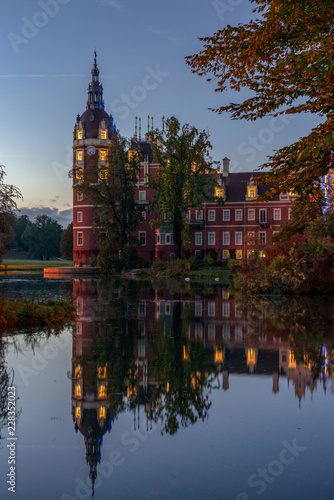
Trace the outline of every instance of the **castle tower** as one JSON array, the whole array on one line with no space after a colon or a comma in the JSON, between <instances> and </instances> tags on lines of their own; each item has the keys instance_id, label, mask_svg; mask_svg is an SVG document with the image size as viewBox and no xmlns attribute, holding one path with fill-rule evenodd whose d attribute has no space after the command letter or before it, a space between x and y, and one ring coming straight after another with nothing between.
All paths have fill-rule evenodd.
<instances>
[{"instance_id":1,"label":"castle tower","mask_svg":"<svg viewBox=\"0 0 334 500\"><path fill-rule=\"evenodd\" d=\"M97 55L95 51L92 72L92 79L88 87L88 93L86 109L82 115L77 116L73 134L73 256L74 266L89 265L98 253L97 240L97 233L93 226L94 207L80 190L80 182L84 177L89 163L93 161L97 162L97 168L101 168L107 160L108 151L111 141L116 129L112 115L108 115L104 109L103 92L103 87L99 80L99 70L97 64Z\"/></svg>"}]
</instances>

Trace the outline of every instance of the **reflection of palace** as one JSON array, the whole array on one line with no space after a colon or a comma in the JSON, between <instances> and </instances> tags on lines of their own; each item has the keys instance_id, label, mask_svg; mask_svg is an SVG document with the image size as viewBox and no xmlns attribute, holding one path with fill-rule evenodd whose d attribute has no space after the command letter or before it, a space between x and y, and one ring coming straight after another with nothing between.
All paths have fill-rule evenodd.
<instances>
[{"instance_id":1,"label":"reflection of palace","mask_svg":"<svg viewBox=\"0 0 334 500\"><path fill-rule=\"evenodd\" d=\"M272 375L274 393L279 392L279 378L283 377L294 386L299 403L309 390L311 396L319 381L325 390L329 379L333 379L333 374L330 349L323 348L316 360L304 356L302 363L296 363L295 352L289 346L288 336L251 311L239 306L223 287L215 287L211 290L173 294L164 289L142 288L138 286L129 303L118 288L106 291L100 282L87 280L74 280L73 293L78 316L74 327L73 342L72 393L72 412L76 430L80 431L85 438L86 452L93 488L101 455L101 447L104 434L111 429L113 417L129 408L134 412L134 429L139 425L140 407L144 406L147 430L155 415L161 417L161 411L176 400L178 393L189 394L188 409L196 402L211 379L224 390L229 390L229 374L247 374ZM197 391L191 401L191 390ZM314 369L317 362L319 367L316 374ZM102 342L101 331L104 335Z\"/></svg>"},{"instance_id":2,"label":"reflection of palace","mask_svg":"<svg viewBox=\"0 0 334 500\"><path fill-rule=\"evenodd\" d=\"M94 338L94 334L91 327L97 311L96 296L91 296L89 289L84 282L74 279L74 296L77 312L77 320L74 326L73 337L72 364L72 414L76 431L80 431L85 438L86 452L86 459L90 467L90 477L92 481L92 488L94 492L94 484L97 474L97 465L101 458L101 447L104 433L111 430L112 415L108 407L107 366L97 366L91 362L86 362L85 358L90 354Z\"/></svg>"}]
</instances>

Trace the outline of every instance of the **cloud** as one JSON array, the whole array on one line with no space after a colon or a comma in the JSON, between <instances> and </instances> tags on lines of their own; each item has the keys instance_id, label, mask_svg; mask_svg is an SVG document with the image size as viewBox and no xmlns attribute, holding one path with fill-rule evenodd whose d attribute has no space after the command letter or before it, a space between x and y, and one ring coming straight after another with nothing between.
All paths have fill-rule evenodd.
<instances>
[{"instance_id":1,"label":"cloud","mask_svg":"<svg viewBox=\"0 0 334 500\"><path fill-rule=\"evenodd\" d=\"M104 4L117 9L120 10L122 7L121 3L117 0L100 0L100 2L102 2Z\"/></svg>"},{"instance_id":2,"label":"cloud","mask_svg":"<svg viewBox=\"0 0 334 500\"><path fill-rule=\"evenodd\" d=\"M18 217L22 215L27 215L32 222L39 215L46 215L56 220L60 224L64 227L66 227L72 222L73 218L73 209L71 208L63 210L58 210L60 209L52 207L48 207L41 205L37 206L21 207L17 212Z\"/></svg>"},{"instance_id":3,"label":"cloud","mask_svg":"<svg viewBox=\"0 0 334 500\"><path fill-rule=\"evenodd\" d=\"M169 30L163 30L159 28L155 27L151 25L146 25L145 27L148 32L154 35L168 38L172 43L177 42L177 39L173 32Z\"/></svg>"}]
</instances>

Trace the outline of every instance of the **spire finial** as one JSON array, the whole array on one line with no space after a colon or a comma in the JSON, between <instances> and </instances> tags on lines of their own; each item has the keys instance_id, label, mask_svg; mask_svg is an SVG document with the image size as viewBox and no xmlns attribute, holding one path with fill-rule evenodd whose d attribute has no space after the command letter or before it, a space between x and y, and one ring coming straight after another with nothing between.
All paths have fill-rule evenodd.
<instances>
[{"instance_id":1,"label":"spire finial","mask_svg":"<svg viewBox=\"0 0 334 500\"><path fill-rule=\"evenodd\" d=\"M97 67L97 54L95 49L94 52L94 70L95 70L99 69Z\"/></svg>"}]
</instances>

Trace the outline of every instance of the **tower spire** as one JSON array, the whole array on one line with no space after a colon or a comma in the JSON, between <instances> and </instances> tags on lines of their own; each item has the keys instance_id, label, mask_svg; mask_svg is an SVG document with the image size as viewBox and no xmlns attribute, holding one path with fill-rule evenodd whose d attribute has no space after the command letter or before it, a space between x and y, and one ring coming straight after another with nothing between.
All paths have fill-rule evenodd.
<instances>
[{"instance_id":1,"label":"tower spire","mask_svg":"<svg viewBox=\"0 0 334 500\"><path fill-rule=\"evenodd\" d=\"M94 50L94 64L91 72L92 76L92 80L88 87L88 96L86 109L104 109L103 92L103 87L99 80L99 70L97 64L97 54Z\"/></svg>"}]
</instances>

